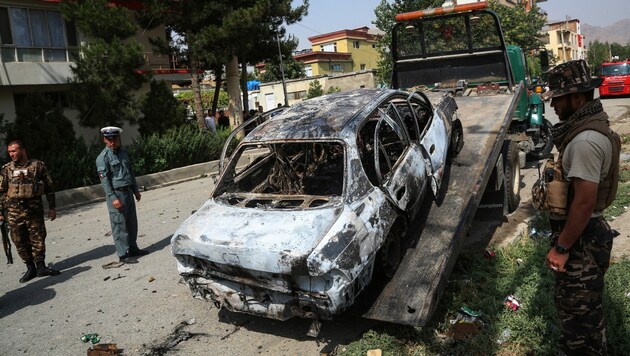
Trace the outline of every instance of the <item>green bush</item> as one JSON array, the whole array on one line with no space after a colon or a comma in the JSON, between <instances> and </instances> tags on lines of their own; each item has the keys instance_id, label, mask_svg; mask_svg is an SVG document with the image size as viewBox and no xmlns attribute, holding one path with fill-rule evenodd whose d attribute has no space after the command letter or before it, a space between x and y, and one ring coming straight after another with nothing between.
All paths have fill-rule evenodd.
<instances>
[{"instance_id":1,"label":"green bush","mask_svg":"<svg viewBox=\"0 0 630 356\"><path fill-rule=\"evenodd\" d=\"M129 145L125 146L130 155L136 175L138 176L218 159L225 141L230 132L229 130L219 130L215 136L207 131L202 131L192 125L184 125L161 134L156 133L140 138ZM43 160L52 175L56 191L98 184L100 181L96 171L95 159L105 146L102 141L93 142L89 144L81 139L57 152L49 151L39 157L31 156Z\"/></svg>"}]
</instances>

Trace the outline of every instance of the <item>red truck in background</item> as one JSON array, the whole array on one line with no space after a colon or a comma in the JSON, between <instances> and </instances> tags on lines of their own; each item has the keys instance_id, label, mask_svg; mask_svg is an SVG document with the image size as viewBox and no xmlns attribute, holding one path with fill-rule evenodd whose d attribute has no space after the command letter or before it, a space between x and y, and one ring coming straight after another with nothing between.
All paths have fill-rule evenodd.
<instances>
[{"instance_id":1,"label":"red truck in background","mask_svg":"<svg viewBox=\"0 0 630 356\"><path fill-rule=\"evenodd\" d=\"M630 59L625 59L627 60L612 62L604 62L601 66L601 73L600 75L604 80L599 88L600 97L605 98L605 97L630 95Z\"/></svg>"}]
</instances>

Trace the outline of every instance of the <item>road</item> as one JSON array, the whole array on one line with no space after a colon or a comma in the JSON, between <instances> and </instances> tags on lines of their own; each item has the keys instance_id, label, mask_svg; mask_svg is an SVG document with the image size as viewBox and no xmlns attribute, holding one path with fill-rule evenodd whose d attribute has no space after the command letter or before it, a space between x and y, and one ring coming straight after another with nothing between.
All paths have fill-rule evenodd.
<instances>
[{"instance_id":1,"label":"road","mask_svg":"<svg viewBox=\"0 0 630 356\"><path fill-rule=\"evenodd\" d=\"M85 355L88 345L80 341L82 334L99 333L102 343L114 342L127 355L142 355L153 348L160 348L168 343L175 344L166 355L251 355L260 353L275 355L318 355L340 344L347 344L374 323L349 316L324 325L321 342L306 338L306 333L310 324L306 319L281 322L217 310L211 303L193 299L186 285L180 284L174 257L170 253L170 237L180 223L204 202L210 193L213 183L210 177L144 192L138 206L140 226L139 246L152 252L139 259L141 263L103 270L102 265L116 260L105 203L95 203L59 212L56 221L47 221L47 262L63 272L59 276L35 279L25 284L17 282L26 269L13 249L15 263L0 269L0 331L0 355ZM188 337L187 332L194 336L178 344L172 341Z\"/></svg>"},{"instance_id":2,"label":"road","mask_svg":"<svg viewBox=\"0 0 630 356\"><path fill-rule=\"evenodd\" d=\"M316 355L332 351L340 345L347 344L378 323L349 315L324 323L320 340L312 340L305 336L310 323L306 320L276 321L218 310L210 303L192 298L187 287L179 282L175 261L170 252L170 237L180 223L206 200L213 186L212 178L203 178L171 186L144 192L138 206L140 229L139 246L152 252L137 264L108 269L101 267L116 260L105 203L96 203L59 211L57 221L48 221L47 262L63 272L60 276L37 278L23 285L17 281L26 269L14 250L15 263L0 269L0 355L84 355L89 345L80 341L82 334L99 333L102 343L116 343L125 355L158 355L206 355L210 354L241 355L265 354L276 355ZM604 100L604 105L615 123L629 121L630 98ZM508 218L507 225L522 223L527 210L531 180L536 174L534 169L526 169L524 173L522 208ZM490 235L514 234L511 229L488 229ZM553 110L547 110L547 116L554 117Z\"/></svg>"}]
</instances>

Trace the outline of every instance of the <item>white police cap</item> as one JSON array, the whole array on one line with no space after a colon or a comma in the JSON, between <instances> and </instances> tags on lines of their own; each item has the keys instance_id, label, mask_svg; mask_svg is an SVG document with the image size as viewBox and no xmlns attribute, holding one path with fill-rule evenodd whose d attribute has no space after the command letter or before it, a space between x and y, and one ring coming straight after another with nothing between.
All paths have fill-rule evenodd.
<instances>
[{"instance_id":1,"label":"white police cap","mask_svg":"<svg viewBox=\"0 0 630 356\"><path fill-rule=\"evenodd\" d=\"M123 131L121 128L113 126L107 126L109 127L105 127L100 130L104 137L109 137L107 138L119 136L122 131Z\"/></svg>"}]
</instances>

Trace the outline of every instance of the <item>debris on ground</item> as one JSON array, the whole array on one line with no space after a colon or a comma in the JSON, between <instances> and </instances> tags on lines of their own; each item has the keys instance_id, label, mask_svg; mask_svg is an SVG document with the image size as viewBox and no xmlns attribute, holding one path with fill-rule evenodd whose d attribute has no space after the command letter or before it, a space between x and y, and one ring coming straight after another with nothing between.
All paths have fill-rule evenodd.
<instances>
[{"instance_id":1,"label":"debris on ground","mask_svg":"<svg viewBox=\"0 0 630 356\"><path fill-rule=\"evenodd\" d=\"M513 296L514 295L510 295L506 297L504 303L507 307L515 311L519 309L520 307L520 301Z\"/></svg>"},{"instance_id":2,"label":"debris on ground","mask_svg":"<svg viewBox=\"0 0 630 356\"><path fill-rule=\"evenodd\" d=\"M481 327L485 326L481 318L482 314L469 308L464 306L458 312L455 319L450 320L451 327L447 333L447 336L451 337L455 340L459 341L478 334Z\"/></svg>"},{"instance_id":3,"label":"debris on ground","mask_svg":"<svg viewBox=\"0 0 630 356\"><path fill-rule=\"evenodd\" d=\"M497 343L501 345L505 343L510 339L511 335L511 329L509 328L507 328L503 330L501 334L497 340Z\"/></svg>"},{"instance_id":4,"label":"debris on ground","mask_svg":"<svg viewBox=\"0 0 630 356\"><path fill-rule=\"evenodd\" d=\"M117 344L113 343L109 343L105 344L101 344L95 345L89 348L87 352L87 356L102 356L119 355L119 350L118 352Z\"/></svg>"},{"instance_id":5,"label":"debris on ground","mask_svg":"<svg viewBox=\"0 0 630 356\"><path fill-rule=\"evenodd\" d=\"M103 265L102 266L103 270L104 269L118 268L124 265L124 263L122 262L116 261L114 262L110 262Z\"/></svg>"}]
</instances>

